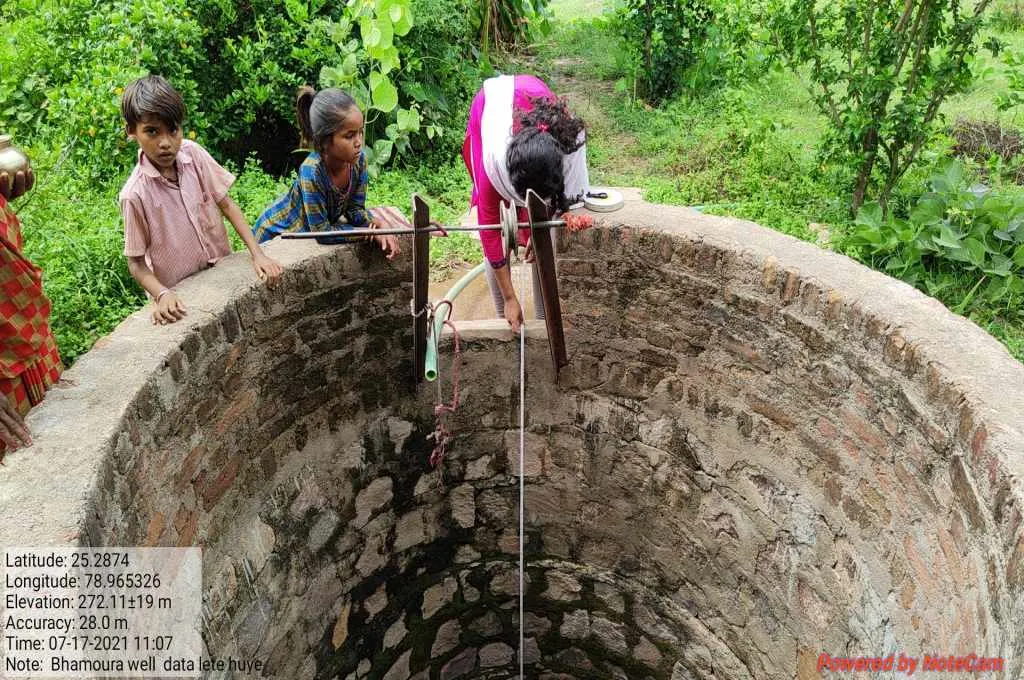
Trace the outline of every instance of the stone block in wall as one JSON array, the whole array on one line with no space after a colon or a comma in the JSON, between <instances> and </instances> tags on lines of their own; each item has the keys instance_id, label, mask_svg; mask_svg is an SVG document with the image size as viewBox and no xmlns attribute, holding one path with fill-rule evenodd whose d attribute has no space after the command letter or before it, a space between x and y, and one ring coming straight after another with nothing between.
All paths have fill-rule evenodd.
<instances>
[{"instance_id":1,"label":"stone block in wall","mask_svg":"<svg viewBox=\"0 0 1024 680\"><path fill-rule=\"evenodd\" d=\"M418 508L401 516L396 523L395 538L393 548L397 553L422 544L428 540L428 529L423 510Z\"/></svg>"},{"instance_id":2,"label":"stone block in wall","mask_svg":"<svg viewBox=\"0 0 1024 680\"><path fill-rule=\"evenodd\" d=\"M469 625L470 630L485 638L493 637L500 634L503 630L501 620L495 612L491 611L476 619Z\"/></svg>"},{"instance_id":3,"label":"stone block in wall","mask_svg":"<svg viewBox=\"0 0 1024 680\"><path fill-rule=\"evenodd\" d=\"M473 648L469 648L464 650L450 660L441 668L440 675L440 680L455 680L470 673L476 668L477 658L477 649Z\"/></svg>"},{"instance_id":4,"label":"stone block in wall","mask_svg":"<svg viewBox=\"0 0 1024 680\"><path fill-rule=\"evenodd\" d=\"M393 481L391 477L385 476L375 479L357 494L355 503L356 515L351 524L355 527L361 527L367 523L372 515L391 502L393 495Z\"/></svg>"},{"instance_id":5,"label":"stone block in wall","mask_svg":"<svg viewBox=\"0 0 1024 680\"><path fill-rule=\"evenodd\" d=\"M515 658L515 652L509 645L500 642L496 642L482 646L479 651L479 664L483 668L502 666L512 663Z\"/></svg>"},{"instance_id":6,"label":"stone block in wall","mask_svg":"<svg viewBox=\"0 0 1024 680\"><path fill-rule=\"evenodd\" d=\"M526 432L523 437L525 465L524 466L524 477L539 477L545 473L545 461L548 456L546 437L530 432ZM515 477L519 477L520 451L520 434L518 430L506 430L504 434L504 440L506 460L506 468L509 474Z\"/></svg>"},{"instance_id":7,"label":"stone block in wall","mask_svg":"<svg viewBox=\"0 0 1024 680\"><path fill-rule=\"evenodd\" d=\"M412 650L407 650L396 660L384 675L382 680L407 680L410 675L410 661Z\"/></svg>"},{"instance_id":8,"label":"stone block in wall","mask_svg":"<svg viewBox=\"0 0 1024 680\"><path fill-rule=\"evenodd\" d=\"M523 664L528 665L535 664L541 661L541 652L536 638L528 637L523 640L523 647L522 660Z\"/></svg>"},{"instance_id":9,"label":"stone block in wall","mask_svg":"<svg viewBox=\"0 0 1024 680\"><path fill-rule=\"evenodd\" d=\"M460 637L462 629L458 619L454 619L445 622L439 627L433 641L430 652L430 657L433 659L443 656L459 646Z\"/></svg>"},{"instance_id":10,"label":"stone block in wall","mask_svg":"<svg viewBox=\"0 0 1024 680\"><path fill-rule=\"evenodd\" d=\"M383 639L383 649L390 649L400 644L404 639L408 632L405 622L404 615L387 629Z\"/></svg>"},{"instance_id":11,"label":"stone block in wall","mask_svg":"<svg viewBox=\"0 0 1024 680\"><path fill-rule=\"evenodd\" d=\"M582 640L589 636L590 632L590 619L588 610L574 610L576 611L566 613L559 630L561 637L571 640Z\"/></svg>"},{"instance_id":12,"label":"stone block in wall","mask_svg":"<svg viewBox=\"0 0 1024 680\"><path fill-rule=\"evenodd\" d=\"M641 637L640 642L632 649L632 657L647 666L656 669L662 662L663 656L660 650L649 640L645 637Z\"/></svg>"},{"instance_id":13,"label":"stone block in wall","mask_svg":"<svg viewBox=\"0 0 1024 680\"><path fill-rule=\"evenodd\" d=\"M340 524L340 517L333 509L329 508L320 514L310 531L307 543L308 549L314 554L320 551L334 535Z\"/></svg>"},{"instance_id":14,"label":"stone block in wall","mask_svg":"<svg viewBox=\"0 0 1024 680\"><path fill-rule=\"evenodd\" d=\"M429 619L441 609L452 601L458 590L458 583L456 579L452 577L446 577L442 582L428 588L424 592L422 606L422 615L423 619Z\"/></svg>"},{"instance_id":15,"label":"stone block in wall","mask_svg":"<svg viewBox=\"0 0 1024 680\"><path fill-rule=\"evenodd\" d=\"M475 501L475 490L473 486L469 484L463 484L451 490L448 495L448 501L452 519L458 527L466 529L471 528L475 525L476 504Z\"/></svg>"},{"instance_id":16,"label":"stone block in wall","mask_svg":"<svg viewBox=\"0 0 1024 680\"><path fill-rule=\"evenodd\" d=\"M578 580L572 576L555 570L550 570L546 572L547 587L542 596L550 600L562 602L570 602L578 600L583 587Z\"/></svg>"},{"instance_id":17,"label":"stone block in wall","mask_svg":"<svg viewBox=\"0 0 1024 680\"><path fill-rule=\"evenodd\" d=\"M626 628L620 623L614 622L602 616L594 615L591 619L591 635L605 648L617 654L626 655L629 650L626 638Z\"/></svg>"}]
</instances>

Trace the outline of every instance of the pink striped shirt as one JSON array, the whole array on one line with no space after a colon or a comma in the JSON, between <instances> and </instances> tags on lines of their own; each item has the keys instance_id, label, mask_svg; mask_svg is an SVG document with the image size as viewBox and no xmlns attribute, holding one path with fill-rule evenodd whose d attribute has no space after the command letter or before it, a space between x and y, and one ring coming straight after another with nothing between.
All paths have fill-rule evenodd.
<instances>
[{"instance_id":1,"label":"pink striped shirt","mask_svg":"<svg viewBox=\"0 0 1024 680\"><path fill-rule=\"evenodd\" d=\"M137 164L120 193L119 198L124 225L126 257L145 256L146 262L163 285L171 287L188 276L215 263L231 253L222 213L217 203L225 197L235 178L214 160L210 154L198 144L184 139L177 156L178 186L168 181L140 150Z\"/></svg>"}]
</instances>

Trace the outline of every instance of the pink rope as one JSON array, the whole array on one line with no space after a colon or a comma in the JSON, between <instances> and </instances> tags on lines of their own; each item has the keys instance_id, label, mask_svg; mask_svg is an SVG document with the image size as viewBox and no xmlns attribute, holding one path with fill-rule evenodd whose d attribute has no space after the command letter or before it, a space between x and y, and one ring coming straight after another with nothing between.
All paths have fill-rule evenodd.
<instances>
[{"instance_id":1,"label":"pink rope","mask_svg":"<svg viewBox=\"0 0 1024 680\"><path fill-rule=\"evenodd\" d=\"M443 305L447 305L448 311L443 324L451 328L453 333L455 349L452 371L453 393L451 402L447 405L441 398L441 391L440 378L438 378L438 402L434 407L435 427L432 437L435 443L429 459L431 466L435 468L439 467L445 458L448 446L453 438L445 423L449 414L454 414L459 405L459 370L461 353L460 338L456 327L450 319L453 309L452 302L444 298L432 308L433 316L437 315L438 311ZM431 319L431 329L435 328ZM439 486L443 484L439 477Z\"/></svg>"}]
</instances>

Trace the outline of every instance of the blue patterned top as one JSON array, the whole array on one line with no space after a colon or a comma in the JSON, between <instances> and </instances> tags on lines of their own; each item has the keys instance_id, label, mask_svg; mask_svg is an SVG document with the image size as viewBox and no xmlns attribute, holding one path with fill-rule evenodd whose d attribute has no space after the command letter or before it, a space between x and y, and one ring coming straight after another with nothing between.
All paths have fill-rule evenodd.
<instances>
[{"instance_id":1,"label":"blue patterned top","mask_svg":"<svg viewBox=\"0 0 1024 680\"><path fill-rule=\"evenodd\" d=\"M365 154L361 152L356 165L352 168L348 188L344 193L335 188L319 153L314 151L310 153L299 169L299 175L288 192L269 207L260 215L253 227L253 233L259 242L265 242L282 233L291 232L322 231L369 227L371 218L365 206L365 201L368 178Z\"/></svg>"}]
</instances>

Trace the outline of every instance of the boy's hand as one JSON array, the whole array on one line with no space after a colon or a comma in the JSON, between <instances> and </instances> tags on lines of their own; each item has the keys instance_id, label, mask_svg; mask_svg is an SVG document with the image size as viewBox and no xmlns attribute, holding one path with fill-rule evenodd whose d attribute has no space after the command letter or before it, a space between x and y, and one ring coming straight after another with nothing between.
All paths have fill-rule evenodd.
<instances>
[{"instance_id":1,"label":"boy's hand","mask_svg":"<svg viewBox=\"0 0 1024 680\"><path fill-rule=\"evenodd\" d=\"M154 303L155 308L152 314L153 323L163 325L175 322L185 317L187 313L184 303L180 299L172 290L160 295L160 299Z\"/></svg>"},{"instance_id":2,"label":"boy's hand","mask_svg":"<svg viewBox=\"0 0 1024 680\"><path fill-rule=\"evenodd\" d=\"M268 287L275 287L283 273L283 269L280 264L273 259L261 253L253 254L253 267L259 278L265 282Z\"/></svg>"},{"instance_id":3,"label":"boy's hand","mask_svg":"<svg viewBox=\"0 0 1024 680\"><path fill-rule=\"evenodd\" d=\"M0 395L0 442L6 445L9 450L17 450L21 444L28 446L32 444L30 434L20 414L5 396Z\"/></svg>"}]
</instances>

